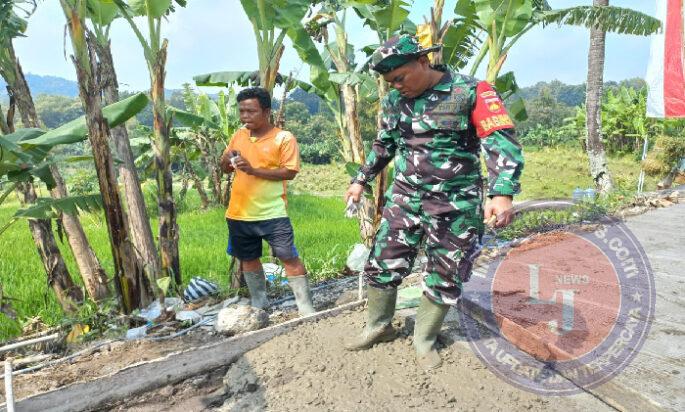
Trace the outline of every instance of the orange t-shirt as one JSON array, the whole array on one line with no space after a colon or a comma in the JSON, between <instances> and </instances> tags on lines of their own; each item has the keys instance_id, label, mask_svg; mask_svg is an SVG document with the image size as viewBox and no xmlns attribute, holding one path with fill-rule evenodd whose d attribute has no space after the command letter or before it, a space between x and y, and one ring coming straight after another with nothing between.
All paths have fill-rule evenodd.
<instances>
[{"instance_id":1,"label":"orange t-shirt","mask_svg":"<svg viewBox=\"0 0 685 412\"><path fill-rule=\"evenodd\" d=\"M246 221L257 221L283 217L287 217L286 181L273 181L247 174L237 169L236 174L232 185L230 201L225 216L231 219ZM297 143L293 134L275 127L269 133L253 141L250 137L250 130L242 128L235 132L226 150L235 150L255 168L275 169L282 168L300 171L300 157Z\"/></svg>"}]
</instances>

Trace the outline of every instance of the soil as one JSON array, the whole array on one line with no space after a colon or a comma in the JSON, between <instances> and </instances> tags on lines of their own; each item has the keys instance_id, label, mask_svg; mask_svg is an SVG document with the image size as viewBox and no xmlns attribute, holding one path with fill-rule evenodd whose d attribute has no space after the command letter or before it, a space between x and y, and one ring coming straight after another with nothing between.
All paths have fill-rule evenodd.
<instances>
[{"instance_id":1,"label":"soil","mask_svg":"<svg viewBox=\"0 0 685 412\"><path fill-rule=\"evenodd\" d=\"M205 345L225 338L211 330L199 329L177 338L159 341L145 340L124 341L120 340L105 345L90 354L78 357L70 361L41 369L35 372L13 377L13 388L15 399L22 399L29 396L75 383L88 381L108 375L128 366L162 357L170 353ZM315 307L320 310L357 300L356 282L331 282L325 288L316 292L314 296ZM297 313L294 300L287 300L270 307L269 326L281 323L297 317ZM91 342L80 347L70 346L64 356L98 344ZM0 385L0 403L5 401L4 385Z\"/></svg>"},{"instance_id":2,"label":"soil","mask_svg":"<svg viewBox=\"0 0 685 412\"><path fill-rule=\"evenodd\" d=\"M465 410L484 411L505 410L518 411L569 410L606 409L606 406L593 398L582 406L573 398L546 398L515 388L496 377L473 355L466 344L449 339L440 351L444 361L442 367L428 373L417 369L409 331L413 328L411 318L396 320L395 325L400 331L400 337L393 342L380 344L367 351L348 352L343 349L343 342L361 330L365 313L361 311L353 311L336 317L302 325L290 333L275 338L247 353L230 366L221 381L224 369L151 392L104 410L127 411L259 411L263 410L284 411L317 411L322 410L353 411L360 410L391 411L415 409L424 410ZM447 323L452 330L456 325Z\"/></svg>"},{"instance_id":3,"label":"soil","mask_svg":"<svg viewBox=\"0 0 685 412\"><path fill-rule=\"evenodd\" d=\"M88 381L113 373L127 366L162 357L170 353L197 346L203 346L221 338L217 335L210 335L205 332L198 331L178 338L162 341L139 340L135 341L116 341L98 348L96 352L75 358L71 362L54 365L29 374L14 376L13 381L13 388L15 399L19 399L74 383ZM0 389L0 401L4 403L4 384Z\"/></svg>"},{"instance_id":4,"label":"soil","mask_svg":"<svg viewBox=\"0 0 685 412\"><path fill-rule=\"evenodd\" d=\"M549 232L532 236L527 241L522 243L515 248L512 248L509 254L512 257L532 250L542 248L551 245L562 243L574 237L571 233L562 231L552 231L554 232Z\"/></svg>"}]
</instances>

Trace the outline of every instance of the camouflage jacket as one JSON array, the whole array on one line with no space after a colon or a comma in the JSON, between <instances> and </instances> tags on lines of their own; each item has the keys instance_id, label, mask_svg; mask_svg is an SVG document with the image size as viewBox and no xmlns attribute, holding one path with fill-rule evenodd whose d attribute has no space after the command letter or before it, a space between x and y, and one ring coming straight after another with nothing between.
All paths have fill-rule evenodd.
<instances>
[{"instance_id":1,"label":"camouflage jacket","mask_svg":"<svg viewBox=\"0 0 685 412\"><path fill-rule=\"evenodd\" d=\"M501 195L514 195L520 191L519 179L524 163L521 147L515 138L514 126L501 100L489 84L447 69L441 80L433 87L416 98L403 98L396 90L392 90L382 102L382 126L367 158L366 164L362 166L353 181L364 184L371 181L391 160L395 159L395 180L401 187L430 192L463 193L480 193L479 187L481 183L480 148L484 150L489 179L488 196Z\"/></svg>"}]
</instances>

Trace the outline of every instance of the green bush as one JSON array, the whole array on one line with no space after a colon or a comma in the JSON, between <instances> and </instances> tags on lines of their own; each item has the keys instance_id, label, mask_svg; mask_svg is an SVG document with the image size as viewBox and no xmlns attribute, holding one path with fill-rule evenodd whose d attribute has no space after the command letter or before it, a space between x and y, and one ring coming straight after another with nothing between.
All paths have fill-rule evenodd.
<instances>
[{"instance_id":1,"label":"green bush","mask_svg":"<svg viewBox=\"0 0 685 412\"><path fill-rule=\"evenodd\" d=\"M98 179L94 170L82 169L78 169L68 178L68 186L70 194L75 195L83 195L95 193L99 187Z\"/></svg>"},{"instance_id":2,"label":"green bush","mask_svg":"<svg viewBox=\"0 0 685 412\"><path fill-rule=\"evenodd\" d=\"M327 164L340 159L338 130L332 119L324 115L318 114L308 117L301 115L286 121L286 129L290 131L295 135L297 139L301 157L303 162L314 164Z\"/></svg>"},{"instance_id":3,"label":"green bush","mask_svg":"<svg viewBox=\"0 0 685 412\"><path fill-rule=\"evenodd\" d=\"M527 132L519 137L519 142L525 146L548 147L562 145L573 145L578 143L578 137L574 127L568 124L560 127L554 128L543 127L542 125L538 124Z\"/></svg>"}]
</instances>

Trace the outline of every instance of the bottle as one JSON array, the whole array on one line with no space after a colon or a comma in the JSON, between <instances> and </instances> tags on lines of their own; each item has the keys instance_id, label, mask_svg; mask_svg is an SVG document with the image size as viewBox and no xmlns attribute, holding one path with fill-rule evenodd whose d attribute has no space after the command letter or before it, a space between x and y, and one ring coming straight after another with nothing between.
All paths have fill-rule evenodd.
<instances>
[{"instance_id":1,"label":"bottle","mask_svg":"<svg viewBox=\"0 0 685 412\"><path fill-rule=\"evenodd\" d=\"M578 187L573 191L572 197L572 201L577 203L578 202L582 201L584 196L584 191Z\"/></svg>"},{"instance_id":2,"label":"bottle","mask_svg":"<svg viewBox=\"0 0 685 412\"><path fill-rule=\"evenodd\" d=\"M596 193L594 188L589 188L584 191L584 197L583 195L584 201L590 202L594 202L595 200Z\"/></svg>"}]
</instances>

